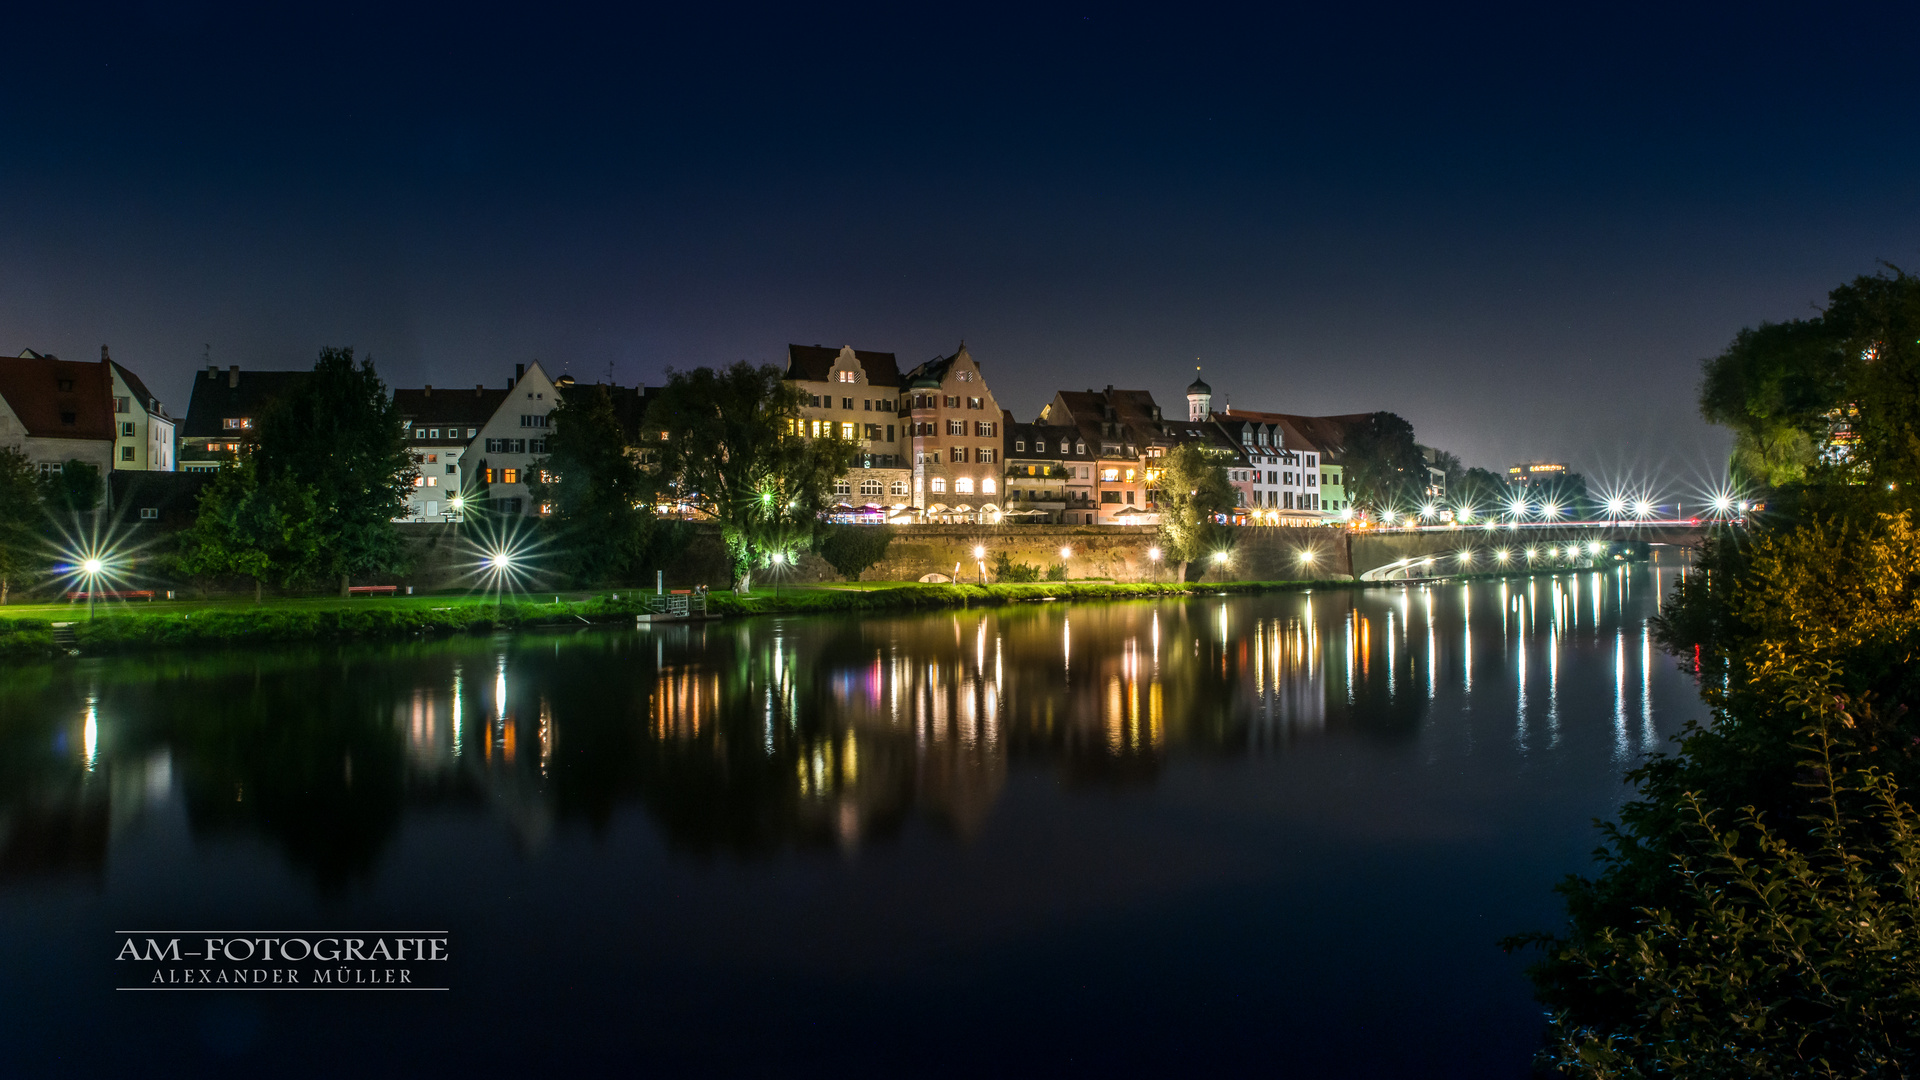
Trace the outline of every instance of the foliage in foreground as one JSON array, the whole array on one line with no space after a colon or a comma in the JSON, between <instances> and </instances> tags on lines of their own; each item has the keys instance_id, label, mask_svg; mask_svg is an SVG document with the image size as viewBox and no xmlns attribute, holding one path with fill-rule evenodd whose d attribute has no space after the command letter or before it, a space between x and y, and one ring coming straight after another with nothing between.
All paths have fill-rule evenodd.
<instances>
[{"instance_id":1,"label":"foliage in foreground","mask_svg":"<svg viewBox=\"0 0 1920 1080\"><path fill-rule=\"evenodd\" d=\"M1779 525L1738 544L1723 539L1670 605L1660 630L1669 647L1706 646L1703 694L1716 713L1711 727L1688 729L1678 755L1657 758L1628 775L1639 790L1606 834L1599 876L1562 883L1571 924L1565 935L1512 939L1545 945L1547 958L1532 970L1539 996L1553 1011L1548 1063L1581 1077L1907 1075L1920 1061L1920 975L1911 950L1920 926L1920 874L1913 807L1900 794L1920 785L1920 727L1904 703L1916 693L1912 661L1920 644L1920 536L1906 515L1853 513Z\"/></svg>"}]
</instances>

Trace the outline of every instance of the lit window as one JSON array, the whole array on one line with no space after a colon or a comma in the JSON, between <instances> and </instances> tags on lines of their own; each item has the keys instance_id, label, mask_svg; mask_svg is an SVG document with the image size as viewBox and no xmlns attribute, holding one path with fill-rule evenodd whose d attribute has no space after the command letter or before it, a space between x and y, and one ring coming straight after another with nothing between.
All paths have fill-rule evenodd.
<instances>
[{"instance_id":1,"label":"lit window","mask_svg":"<svg viewBox=\"0 0 1920 1080\"><path fill-rule=\"evenodd\" d=\"M841 438L849 441L856 439L856 425L853 423L843 423L840 425L841 433Z\"/></svg>"},{"instance_id":2,"label":"lit window","mask_svg":"<svg viewBox=\"0 0 1920 1080\"><path fill-rule=\"evenodd\" d=\"M429 476L425 478L425 486L432 487L437 487L437 477Z\"/></svg>"},{"instance_id":3,"label":"lit window","mask_svg":"<svg viewBox=\"0 0 1920 1080\"><path fill-rule=\"evenodd\" d=\"M993 478L989 477L983 479L981 485L981 492L988 494L996 493L997 488L996 482Z\"/></svg>"},{"instance_id":4,"label":"lit window","mask_svg":"<svg viewBox=\"0 0 1920 1080\"><path fill-rule=\"evenodd\" d=\"M889 493L896 496L904 496L908 494L908 487L906 482L895 480L889 486Z\"/></svg>"},{"instance_id":5,"label":"lit window","mask_svg":"<svg viewBox=\"0 0 1920 1080\"><path fill-rule=\"evenodd\" d=\"M936 494L943 494L946 490L946 483L945 478L939 477L935 477L930 479L930 491Z\"/></svg>"},{"instance_id":6,"label":"lit window","mask_svg":"<svg viewBox=\"0 0 1920 1080\"><path fill-rule=\"evenodd\" d=\"M1119 480L1119 469L1103 469L1100 476L1102 481L1111 482L1115 482Z\"/></svg>"},{"instance_id":7,"label":"lit window","mask_svg":"<svg viewBox=\"0 0 1920 1080\"><path fill-rule=\"evenodd\" d=\"M507 484L513 484L518 482L518 478L519 470L514 468L506 468L502 470L503 482Z\"/></svg>"},{"instance_id":8,"label":"lit window","mask_svg":"<svg viewBox=\"0 0 1920 1080\"><path fill-rule=\"evenodd\" d=\"M972 478L967 477L960 477L955 479L954 486L954 490L956 494L970 494L974 491Z\"/></svg>"},{"instance_id":9,"label":"lit window","mask_svg":"<svg viewBox=\"0 0 1920 1080\"><path fill-rule=\"evenodd\" d=\"M962 382L973 382L976 373L969 371L963 371L958 373L958 379Z\"/></svg>"},{"instance_id":10,"label":"lit window","mask_svg":"<svg viewBox=\"0 0 1920 1080\"><path fill-rule=\"evenodd\" d=\"M424 477L416 476L414 480L414 486L417 488L423 487L425 483Z\"/></svg>"},{"instance_id":11,"label":"lit window","mask_svg":"<svg viewBox=\"0 0 1920 1080\"><path fill-rule=\"evenodd\" d=\"M1024 440L1015 440L1015 448L1016 452L1025 452L1026 448L1026 444Z\"/></svg>"}]
</instances>

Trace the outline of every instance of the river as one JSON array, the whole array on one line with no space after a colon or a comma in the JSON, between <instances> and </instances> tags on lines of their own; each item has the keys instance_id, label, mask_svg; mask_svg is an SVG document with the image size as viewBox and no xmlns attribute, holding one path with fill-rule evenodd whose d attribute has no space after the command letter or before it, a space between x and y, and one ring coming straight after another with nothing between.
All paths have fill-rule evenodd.
<instances>
[{"instance_id":1,"label":"river","mask_svg":"<svg viewBox=\"0 0 1920 1080\"><path fill-rule=\"evenodd\" d=\"M1621 774L1703 711L1690 678L1652 645L1647 626L1672 564L1498 582L1082 605L1036 604L915 616L766 618L633 630L446 640L405 646L216 652L64 661L0 673L0 1074L27 1075L501 1075L1078 1075L1525 1076L1543 1026L1521 970L1495 943L1505 933L1560 925L1554 882L1588 867L1595 829L1628 796ZM442 932L450 944L419 993L277 992L270 986L139 992L154 966L125 958L126 934Z\"/></svg>"}]
</instances>

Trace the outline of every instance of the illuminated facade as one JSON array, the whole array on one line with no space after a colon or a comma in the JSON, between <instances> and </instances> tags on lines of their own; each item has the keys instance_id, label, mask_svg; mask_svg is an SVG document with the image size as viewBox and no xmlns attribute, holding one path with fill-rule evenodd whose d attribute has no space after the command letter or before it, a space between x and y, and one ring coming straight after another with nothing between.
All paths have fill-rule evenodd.
<instances>
[{"instance_id":1,"label":"illuminated facade","mask_svg":"<svg viewBox=\"0 0 1920 1080\"><path fill-rule=\"evenodd\" d=\"M1565 477L1570 469L1568 463L1538 462L1527 462L1510 466L1507 475L1507 482L1510 487L1524 488L1557 481Z\"/></svg>"},{"instance_id":2,"label":"illuminated facade","mask_svg":"<svg viewBox=\"0 0 1920 1080\"><path fill-rule=\"evenodd\" d=\"M911 463L911 502L926 522L959 523L994 520L1003 506L1003 411L990 391L977 363L963 343L953 355L931 359L902 376L902 409L909 428Z\"/></svg>"},{"instance_id":3,"label":"illuminated facade","mask_svg":"<svg viewBox=\"0 0 1920 1080\"><path fill-rule=\"evenodd\" d=\"M860 452L849 474L835 480L835 501L850 507L870 507L898 512L910 508L910 471L906 459L910 443L900 405L901 382L895 354L789 344L785 378L808 396L800 409L801 434L809 438L832 435L858 444Z\"/></svg>"}]
</instances>

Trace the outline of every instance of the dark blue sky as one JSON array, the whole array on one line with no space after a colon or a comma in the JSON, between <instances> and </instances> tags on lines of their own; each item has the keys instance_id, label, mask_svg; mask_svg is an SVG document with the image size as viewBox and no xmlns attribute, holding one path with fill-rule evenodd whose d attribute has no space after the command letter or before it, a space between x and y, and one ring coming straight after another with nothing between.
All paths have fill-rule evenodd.
<instances>
[{"instance_id":1,"label":"dark blue sky","mask_svg":"<svg viewBox=\"0 0 1920 1080\"><path fill-rule=\"evenodd\" d=\"M1885 260L1920 266L1913 9L1535 5L1465 12L1438 5L1242 10L1185 5L836 10L683 5L665 10L160 3L8 19L9 72L0 83L0 351L32 347L84 359L106 341L180 411L206 344L217 364L304 368L323 343L370 350L393 385L492 383L534 356L581 376L658 383L666 367L781 358L787 341L894 350L909 364L968 340L1003 403L1028 420L1057 388L1144 386L1172 407L1199 356L1215 389L1242 406L1309 413L1393 409L1473 465L1561 457L1594 476L1657 472L1682 482L1714 468L1726 442L1693 412L1697 364L1746 323L1805 315L1830 287Z\"/></svg>"}]
</instances>

